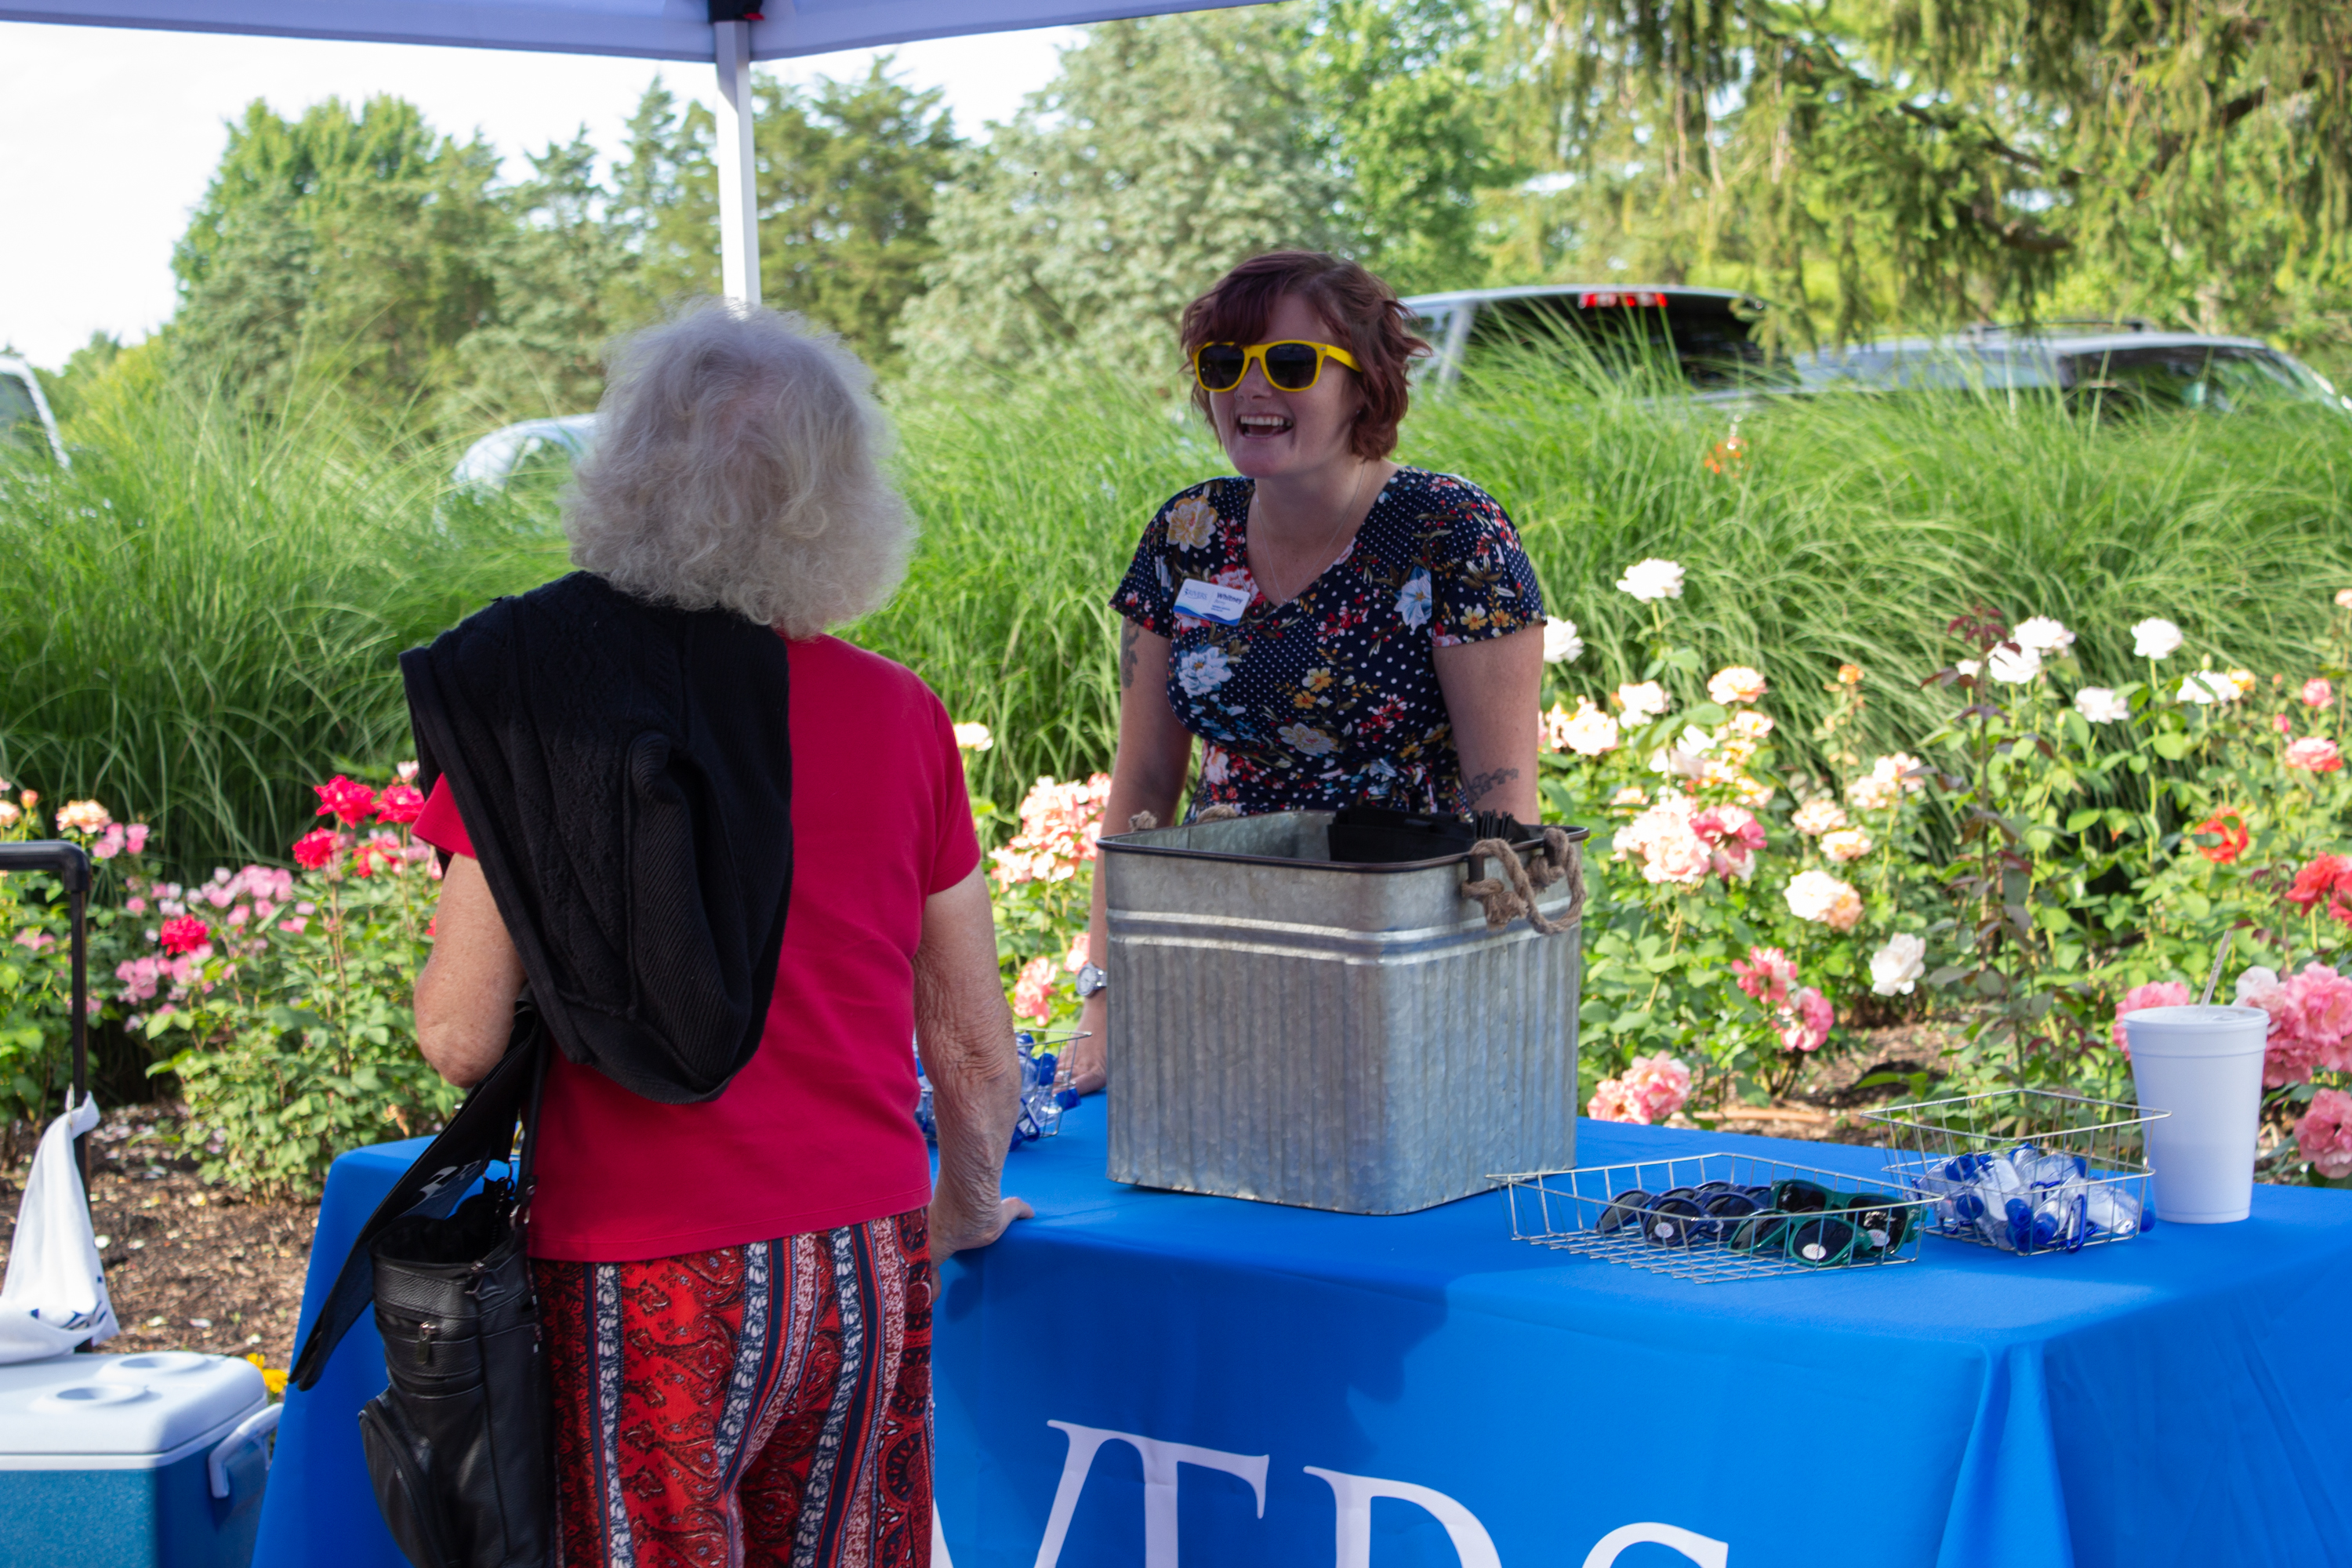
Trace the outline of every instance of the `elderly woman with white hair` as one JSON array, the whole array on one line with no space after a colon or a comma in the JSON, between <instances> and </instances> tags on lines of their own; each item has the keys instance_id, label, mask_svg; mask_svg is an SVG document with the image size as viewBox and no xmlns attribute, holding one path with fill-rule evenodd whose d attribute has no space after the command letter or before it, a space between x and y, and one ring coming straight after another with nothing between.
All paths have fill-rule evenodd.
<instances>
[{"instance_id":1,"label":"elderly woman with white hair","mask_svg":"<svg viewBox=\"0 0 2352 1568\"><path fill-rule=\"evenodd\" d=\"M558 1521L565 1563L926 1563L932 1547L929 1343L934 1262L954 1250L988 1245L1028 1208L998 1190L1018 1097L1018 1067L959 754L941 702L908 669L824 634L885 602L904 570L913 530L877 463L887 429L856 359L791 318L706 301L618 346L593 447L564 499L575 575L491 609L521 657L511 692L488 680L474 733L435 721L441 772L416 832L448 855L433 954L415 987L424 1055L452 1083L476 1083L500 1059L526 983L562 1055L549 1054L527 1230L555 1396ZM940 1171L932 1184L909 1037L934 1086ZM495 667L451 633L447 679ZM603 728L622 738L607 757L580 739ZM747 985L735 952L769 965ZM429 731L411 672L421 746Z\"/></svg>"}]
</instances>

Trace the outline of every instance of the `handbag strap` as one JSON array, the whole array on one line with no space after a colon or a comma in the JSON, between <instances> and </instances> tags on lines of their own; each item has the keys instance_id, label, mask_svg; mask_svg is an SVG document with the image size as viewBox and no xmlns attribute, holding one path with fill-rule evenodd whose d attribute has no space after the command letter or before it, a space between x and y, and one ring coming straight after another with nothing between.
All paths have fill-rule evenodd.
<instances>
[{"instance_id":1,"label":"handbag strap","mask_svg":"<svg viewBox=\"0 0 2352 1568\"><path fill-rule=\"evenodd\" d=\"M543 1025L527 993L518 1002L507 1052L486 1078L475 1086L430 1145L395 1182L356 1236L317 1316L305 1335L291 1374L294 1385L306 1391L315 1384L339 1342L373 1302L373 1240L392 1222L409 1215L446 1218L492 1162L515 1157L518 1189L527 1198L530 1154L530 1126L537 1121L537 1100L549 1045ZM527 1103L530 1108L521 1153L515 1153L514 1121Z\"/></svg>"},{"instance_id":2,"label":"handbag strap","mask_svg":"<svg viewBox=\"0 0 2352 1568\"><path fill-rule=\"evenodd\" d=\"M548 1044L544 1027L532 1029L522 1048L533 1051L526 1108L521 1114L520 1144L513 1168L515 1192L514 1224L518 1231L526 1228L535 1187L535 1160L548 1061Z\"/></svg>"}]
</instances>

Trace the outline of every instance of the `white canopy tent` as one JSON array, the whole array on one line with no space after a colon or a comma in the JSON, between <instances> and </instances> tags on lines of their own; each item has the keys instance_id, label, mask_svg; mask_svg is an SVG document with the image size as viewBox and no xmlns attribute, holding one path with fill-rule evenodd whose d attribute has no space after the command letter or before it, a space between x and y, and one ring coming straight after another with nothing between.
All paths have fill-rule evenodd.
<instances>
[{"instance_id":1,"label":"white canopy tent","mask_svg":"<svg viewBox=\"0 0 2352 1568\"><path fill-rule=\"evenodd\" d=\"M0 20L715 61L720 101L717 154L720 202L722 289L729 297L756 304L760 282L749 68L752 62L937 37L1014 30L1256 3L1262 0L0 0Z\"/></svg>"}]
</instances>

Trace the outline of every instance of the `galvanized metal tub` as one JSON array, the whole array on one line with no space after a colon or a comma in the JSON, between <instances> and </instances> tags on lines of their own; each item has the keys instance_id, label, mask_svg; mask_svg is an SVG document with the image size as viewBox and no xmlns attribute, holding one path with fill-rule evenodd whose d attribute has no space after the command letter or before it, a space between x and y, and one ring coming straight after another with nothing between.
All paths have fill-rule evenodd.
<instances>
[{"instance_id":1,"label":"galvanized metal tub","mask_svg":"<svg viewBox=\"0 0 2352 1568\"><path fill-rule=\"evenodd\" d=\"M1412 1213L1495 1186L1488 1174L1574 1165L1580 931L1539 935L1525 920L1490 933L1481 906L1461 891L1471 876L1467 855L1394 865L1343 865L1328 859L1328 813L1301 811L1129 833L1100 840L1108 928L1109 1176L1126 1183L1359 1214ZM1571 877L1539 893L1536 906L1549 920L1565 918L1576 895Z\"/></svg>"}]
</instances>

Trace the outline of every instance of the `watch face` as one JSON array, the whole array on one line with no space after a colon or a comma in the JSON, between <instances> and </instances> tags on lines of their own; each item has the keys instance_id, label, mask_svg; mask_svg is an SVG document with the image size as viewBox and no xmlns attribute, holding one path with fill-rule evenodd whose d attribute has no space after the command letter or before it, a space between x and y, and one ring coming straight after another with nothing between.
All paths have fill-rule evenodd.
<instances>
[{"instance_id":1,"label":"watch face","mask_svg":"<svg viewBox=\"0 0 2352 1568\"><path fill-rule=\"evenodd\" d=\"M1090 963L1082 966L1077 975L1075 987L1077 994L1082 999L1089 997L1106 988L1108 976L1105 972Z\"/></svg>"}]
</instances>

